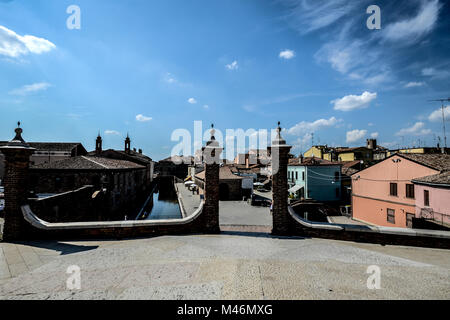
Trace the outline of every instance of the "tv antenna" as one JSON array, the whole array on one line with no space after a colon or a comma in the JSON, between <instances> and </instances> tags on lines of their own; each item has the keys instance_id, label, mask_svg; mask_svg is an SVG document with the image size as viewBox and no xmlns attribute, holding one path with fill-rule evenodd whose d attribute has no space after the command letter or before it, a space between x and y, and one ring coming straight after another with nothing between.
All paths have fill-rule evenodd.
<instances>
[{"instance_id":1,"label":"tv antenna","mask_svg":"<svg viewBox=\"0 0 450 320\"><path fill-rule=\"evenodd\" d=\"M439 99L431 100L429 101L437 102L441 102L442 116L443 126L444 144L445 148L447 148L447 139L446 134L445 119L444 102L450 102L450 98L445 98L447 99Z\"/></svg>"}]
</instances>

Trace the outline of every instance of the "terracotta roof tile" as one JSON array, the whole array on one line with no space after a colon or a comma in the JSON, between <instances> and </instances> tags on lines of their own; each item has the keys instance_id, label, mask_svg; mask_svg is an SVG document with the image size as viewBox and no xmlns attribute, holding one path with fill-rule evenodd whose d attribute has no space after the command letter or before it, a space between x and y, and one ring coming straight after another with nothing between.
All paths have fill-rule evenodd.
<instances>
[{"instance_id":1,"label":"terracotta roof tile","mask_svg":"<svg viewBox=\"0 0 450 320\"><path fill-rule=\"evenodd\" d=\"M103 170L126 169L145 169L145 167L130 161L112 159L100 157L82 156L78 157L74 157L48 163L44 163L36 165L31 166L31 169L38 169L61 170Z\"/></svg>"},{"instance_id":2,"label":"terracotta roof tile","mask_svg":"<svg viewBox=\"0 0 450 320\"><path fill-rule=\"evenodd\" d=\"M450 154L407 154L401 153L399 154L395 154L399 156L432 168L441 171L446 171L450 170Z\"/></svg>"},{"instance_id":3,"label":"terracotta roof tile","mask_svg":"<svg viewBox=\"0 0 450 320\"><path fill-rule=\"evenodd\" d=\"M447 171L442 173L415 179L414 178L413 182L425 183L436 184L440 184L450 186L450 171Z\"/></svg>"}]
</instances>

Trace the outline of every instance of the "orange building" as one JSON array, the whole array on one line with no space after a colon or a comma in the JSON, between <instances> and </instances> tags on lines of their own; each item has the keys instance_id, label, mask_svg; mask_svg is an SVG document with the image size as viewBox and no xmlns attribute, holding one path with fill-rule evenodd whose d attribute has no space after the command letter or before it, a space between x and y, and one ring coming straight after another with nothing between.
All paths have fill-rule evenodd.
<instances>
[{"instance_id":1,"label":"orange building","mask_svg":"<svg viewBox=\"0 0 450 320\"><path fill-rule=\"evenodd\" d=\"M393 227L411 227L413 217L415 217L415 199L413 179L438 174L450 170L450 155L442 154L396 154L372 166L352 175L352 194L353 218L373 225Z\"/></svg>"}]
</instances>

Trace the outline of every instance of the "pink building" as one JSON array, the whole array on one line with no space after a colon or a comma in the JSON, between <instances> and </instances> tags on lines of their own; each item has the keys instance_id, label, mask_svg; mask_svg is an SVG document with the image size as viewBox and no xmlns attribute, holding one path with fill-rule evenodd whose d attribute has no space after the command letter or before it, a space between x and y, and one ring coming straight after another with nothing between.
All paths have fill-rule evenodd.
<instances>
[{"instance_id":1,"label":"pink building","mask_svg":"<svg viewBox=\"0 0 450 320\"><path fill-rule=\"evenodd\" d=\"M446 171L446 172L436 175L416 179L412 180L415 185L416 204L416 218L431 220L442 225L450 226L450 171Z\"/></svg>"},{"instance_id":2,"label":"pink building","mask_svg":"<svg viewBox=\"0 0 450 320\"><path fill-rule=\"evenodd\" d=\"M353 218L371 224L380 226L401 227L412 227L412 220L416 215L416 189L412 180L420 178L439 174L450 169L450 155L442 154L396 154L372 166L352 175L352 192Z\"/></svg>"}]
</instances>

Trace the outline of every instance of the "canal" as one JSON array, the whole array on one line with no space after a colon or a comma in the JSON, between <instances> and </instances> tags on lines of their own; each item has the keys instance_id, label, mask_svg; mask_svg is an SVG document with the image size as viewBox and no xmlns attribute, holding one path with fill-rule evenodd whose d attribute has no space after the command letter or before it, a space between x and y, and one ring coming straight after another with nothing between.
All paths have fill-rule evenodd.
<instances>
[{"instance_id":1,"label":"canal","mask_svg":"<svg viewBox=\"0 0 450 320\"><path fill-rule=\"evenodd\" d=\"M182 219L182 214L177 199L162 197L158 191L151 196L153 197L152 201L153 205L150 204L142 213L138 220L152 220L175 219Z\"/></svg>"}]
</instances>

